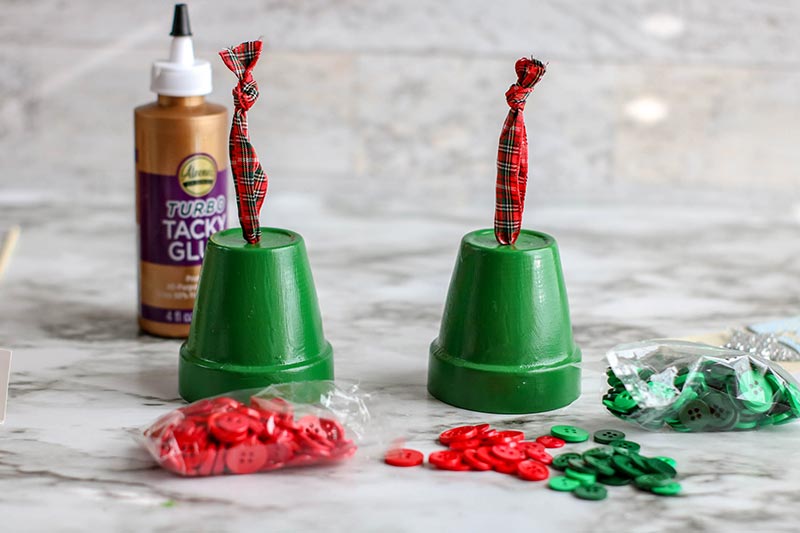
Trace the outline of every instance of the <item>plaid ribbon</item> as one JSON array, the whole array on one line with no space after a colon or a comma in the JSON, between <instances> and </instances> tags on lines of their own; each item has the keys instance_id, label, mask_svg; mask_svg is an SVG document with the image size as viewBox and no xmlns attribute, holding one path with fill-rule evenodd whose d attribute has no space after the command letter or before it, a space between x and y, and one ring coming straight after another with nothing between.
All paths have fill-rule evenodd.
<instances>
[{"instance_id":1,"label":"plaid ribbon","mask_svg":"<svg viewBox=\"0 0 800 533\"><path fill-rule=\"evenodd\" d=\"M262 40L243 43L235 47L223 50L219 52L223 62L238 78L238 83L232 92L234 99L234 112L229 141L230 161L236 189L239 218L244 238L250 243L259 243L261 236L259 213L267 191L268 179L259 161L254 148L250 142L247 119L247 112L253 105L259 96L257 84L252 77L252 71L259 58L262 48Z\"/></svg>"},{"instance_id":2,"label":"plaid ribbon","mask_svg":"<svg viewBox=\"0 0 800 533\"><path fill-rule=\"evenodd\" d=\"M521 58L516 62L515 67L518 79L505 94L510 109L504 123L499 142L497 162L496 204L494 228L497 241L502 244L515 244L520 231L526 192L528 164L528 150L526 130L523 113L527 97L533 91L533 87L545 73L546 66L536 59Z\"/></svg>"}]
</instances>

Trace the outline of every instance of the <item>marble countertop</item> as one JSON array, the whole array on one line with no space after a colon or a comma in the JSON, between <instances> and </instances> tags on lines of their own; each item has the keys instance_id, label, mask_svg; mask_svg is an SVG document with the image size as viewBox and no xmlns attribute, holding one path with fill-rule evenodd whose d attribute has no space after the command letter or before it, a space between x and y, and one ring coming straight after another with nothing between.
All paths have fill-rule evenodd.
<instances>
[{"instance_id":1,"label":"marble countertop","mask_svg":"<svg viewBox=\"0 0 800 533\"><path fill-rule=\"evenodd\" d=\"M181 403L176 390L178 342L139 335L135 320L135 262L131 199L125 196L70 202L27 196L5 198L0 206L0 229L19 221L24 231L8 275L0 286L0 345L14 350L8 419L0 429L0 521L3 531L345 531L486 531L494 527L533 531L797 531L795 506L800 484L800 424L748 433L712 434L647 433L610 417L600 405L604 351L617 343L655 337L691 335L743 323L797 314L797 249L798 219L788 204L708 197L645 195L620 198L531 201L525 225L555 234L560 243L576 338L584 353L583 396L571 406L551 413L522 416L493 416L454 409L427 396L425 388L428 343L435 337L460 235L486 224L492 210L459 206L446 216L417 205L371 208L322 192L274 194L267 200L265 223L294 228L306 237L328 336L335 348L337 375L378 394L379 438L401 438L424 452L436 450L435 436L447 426L482 421L539 435L558 422L591 429L622 428L650 454L673 456L678 462L683 496L663 499L627 487L613 488L604 503L586 502L510 476L390 468L379 461L380 446L368 447L347 464L239 477L182 480L159 469L129 435L129 428L142 426Z\"/></svg>"}]
</instances>

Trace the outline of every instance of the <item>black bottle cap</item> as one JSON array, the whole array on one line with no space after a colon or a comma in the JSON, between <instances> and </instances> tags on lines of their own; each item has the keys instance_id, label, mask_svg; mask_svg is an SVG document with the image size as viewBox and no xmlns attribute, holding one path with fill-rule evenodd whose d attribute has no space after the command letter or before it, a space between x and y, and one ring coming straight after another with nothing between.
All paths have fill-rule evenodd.
<instances>
[{"instance_id":1,"label":"black bottle cap","mask_svg":"<svg viewBox=\"0 0 800 533\"><path fill-rule=\"evenodd\" d=\"M190 36L192 35L189 21L188 8L186 4L177 4L175 5L172 29L170 35L174 37L186 36Z\"/></svg>"}]
</instances>

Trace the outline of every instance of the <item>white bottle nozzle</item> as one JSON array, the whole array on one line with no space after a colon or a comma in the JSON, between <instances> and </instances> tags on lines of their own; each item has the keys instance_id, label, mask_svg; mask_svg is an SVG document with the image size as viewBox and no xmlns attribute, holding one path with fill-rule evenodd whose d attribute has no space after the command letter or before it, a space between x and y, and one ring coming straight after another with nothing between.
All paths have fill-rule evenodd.
<instances>
[{"instance_id":1,"label":"white bottle nozzle","mask_svg":"<svg viewBox=\"0 0 800 533\"><path fill-rule=\"evenodd\" d=\"M151 75L151 90L161 95L172 96L192 96L209 94L212 90L211 75L211 68L209 62L194 59L193 46L187 8L186 4L177 4L175 8L171 33L173 37L170 50L169 61L156 61L153 65Z\"/></svg>"}]
</instances>

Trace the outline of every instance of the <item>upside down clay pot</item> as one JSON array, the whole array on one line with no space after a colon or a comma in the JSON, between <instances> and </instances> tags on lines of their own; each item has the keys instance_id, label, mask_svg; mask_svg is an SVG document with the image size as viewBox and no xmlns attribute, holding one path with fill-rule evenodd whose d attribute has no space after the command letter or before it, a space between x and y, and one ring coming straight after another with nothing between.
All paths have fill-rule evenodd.
<instances>
[{"instance_id":1,"label":"upside down clay pot","mask_svg":"<svg viewBox=\"0 0 800 533\"><path fill-rule=\"evenodd\" d=\"M450 285L439 335L430 348L428 390L435 397L449 404L471 410L495 413L527 413L547 411L568 405L580 395L580 349L574 344L566 293L557 245L554 238L544 233L522 230L515 245L501 245L496 240L492 229L470 232L463 238Z\"/></svg>"},{"instance_id":2,"label":"upside down clay pot","mask_svg":"<svg viewBox=\"0 0 800 533\"><path fill-rule=\"evenodd\" d=\"M184 399L190 401L238 389L261 387L280 382L333 379L333 350L324 337L317 297L303 239L295 232L274 228L263 228L260 243L250 244L243 240L241 228L233 228L213 234L209 239L203 264L189 337L180 350L179 377L179 392Z\"/></svg>"}]
</instances>

